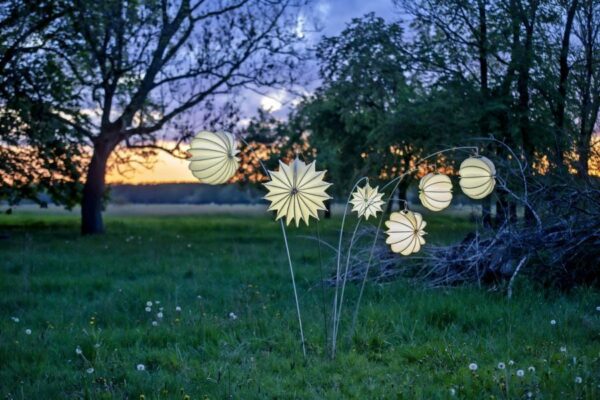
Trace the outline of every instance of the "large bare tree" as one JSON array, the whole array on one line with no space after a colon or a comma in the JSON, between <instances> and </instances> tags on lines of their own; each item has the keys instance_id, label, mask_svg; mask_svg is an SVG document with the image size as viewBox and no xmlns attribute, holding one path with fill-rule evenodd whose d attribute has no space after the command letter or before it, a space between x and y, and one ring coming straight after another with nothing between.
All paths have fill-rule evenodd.
<instances>
[{"instance_id":1,"label":"large bare tree","mask_svg":"<svg viewBox=\"0 0 600 400\"><path fill-rule=\"evenodd\" d=\"M61 60L64 69L72 78L80 101L75 106L55 107L48 110L48 117L71 127L85 137L93 153L86 166L81 213L83 234L103 233L104 229L102 213L108 158L119 148L177 151L180 143L190 137L209 114L225 102L238 89L244 87L255 89L267 86L280 86L294 81L294 72L302 58L301 34L295 29L304 0L143 0L139 1L113 0L99 1L75 0L66 15L67 24L61 36L44 50ZM174 145L165 148L163 138L169 138Z\"/></svg>"}]
</instances>

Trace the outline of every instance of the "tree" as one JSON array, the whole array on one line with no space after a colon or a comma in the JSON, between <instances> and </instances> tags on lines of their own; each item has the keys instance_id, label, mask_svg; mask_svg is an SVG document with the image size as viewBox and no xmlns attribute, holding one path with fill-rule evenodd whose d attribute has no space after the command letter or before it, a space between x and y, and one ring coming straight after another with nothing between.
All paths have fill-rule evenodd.
<instances>
[{"instance_id":1,"label":"tree","mask_svg":"<svg viewBox=\"0 0 600 400\"><path fill-rule=\"evenodd\" d=\"M386 23L384 19L368 14L362 18L352 20L340 35L323 39L316 49L323 83L313 96L305 100L291 118L298 130L309 132L308 140L311 146L317 149L319 159L336 181L338 190L347 190L359 176L370 175L375 177L392 178L410 169L420 154L428 148L434 147L440 137L448 138L453 132L423 129L421 122L429 97L417 84L411 84L408 79L412 65L407 64L407 50L402 27L399 23ZM411 179L405 179L399 189L398 194L403 199Z\"/></svg>"},{"instance_id":2,"label":"tree","mask_svg":"<svg viewBox=\"0 0 600 400\"><path fill-rule=\"evenodd\" d=\"M106 171L109 158L117 148L162 150L177 153L182 142L191 136L196 129L218 110L224 96L241 87L278 86L292 81L291 73L301 60L300 38L293 29L302 2L293 0L246 0L202 1L182 0L177 2L149 0L137 1L113 0L102 1L76 0L67 8L64 19L66 27L53 42L44 47L45 53L56 58L62 71L68 76L78 97L77 104L55 105L44 110L47 120L57 121L79 133L93 152L86 166L81 209L83 235L104 232L102 213ZM174 146L164 146L161 138L174 140Z\"/></svg>"},{"instance_id":3,"label":"tree","mask_svg":"<svg viewBox=\"0 0 600 400\"><path fill-rule=\"evenodd\" d=\"M80 177L83 158L78 133L54 120L44 118L47 110L57 105L70 102L73 98L70 82L53 56L42 51L46 45L57 38L63 28L67 4L61 1L24 2L9 0L0 2L0 199L16 204L24 198L44 205L46 195L56 202L70 207L75 205L81 190Z\"/></svg>"}]
</instances>

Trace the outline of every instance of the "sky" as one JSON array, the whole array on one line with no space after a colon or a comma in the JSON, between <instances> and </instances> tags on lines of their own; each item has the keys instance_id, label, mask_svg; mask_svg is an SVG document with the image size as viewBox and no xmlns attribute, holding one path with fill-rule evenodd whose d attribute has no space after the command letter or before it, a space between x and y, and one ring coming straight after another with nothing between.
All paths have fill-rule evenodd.
<instances>
[{"instance_id":1,"label":"sky","mask_svg":"<svg viewBox=\"0 0 600 400\"><path fill-rule=\"evenodd\" d=\"M297 29L305 31L307 43L315 44L324 36L334 36L340 34L347 24L354 18L360 17L371 12L390 21L399 19L399 14L393 4L392 0L313 0L308 13L314 15L318 23L318 29L316 33L313 27L299 19ZM120 182L137 184L175 182L197 182L188 169L188 161L177 159L165 153L159 153L157 162L151 170L141 168L124 176L114 171L109 171L107 178L107 183L115 183ZM255 115L258 109L262 108L271 112L278 118L284 118L296 96L283 91L273 90L265 90L263 95L248 90L241 94L240 112L242 119L242 124L248 121L251 116ZM316 79L316 71L312 71L311 75Z\"/></svg>"}]
</instances>

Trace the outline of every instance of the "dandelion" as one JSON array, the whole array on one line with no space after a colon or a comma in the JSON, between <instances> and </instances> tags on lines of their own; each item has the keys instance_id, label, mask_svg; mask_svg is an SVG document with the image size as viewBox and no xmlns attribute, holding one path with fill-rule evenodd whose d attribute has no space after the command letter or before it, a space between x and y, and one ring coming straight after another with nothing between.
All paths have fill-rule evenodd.
<instances>
[{"instance_id":1,"label":"dandelion","mask_svg":"<svg viewBox=\"0 0 600 400\"><path fill-rule=\"evenodd\" d=\"M552 319L550 322L550 324L554 326L555 325L557 324L556 320Z\"/></svg>"},{"instance_id":2,"label":"dandelion","mask_svg":"<svg viewBox=\"0 0 600 400\"><path fill-rule=\"evenodd\" d=\"M145 365L140 363L139 365L138 363L136 367L137 371L145 371Z\"/></svg>"},{"instance_id":3,"label":"dandelion","mask_svg":"<svg viewBox=\"0 0 600 400\"><path fill-rule=\"evenodd\" d=\"M560 348L560 352L566 353L567 351L567 350L566 346L561 346Z\"/></svg>"},{"instance_id":4,"label":"dandelion","mask_svg":"<svg viewBox=\"0 0 600 400\"><path fill-rule=\"evenodd\" d=\"M94 368L91 367L89 368L85 371L89 374L95 373L94 372Z\"/></svg>"},{"instance_id":5,"label":"dandelion","mask_svg":"<svg viewBox=\"0 0 600 400\"><path fill-rule=\"evenodd\" d=\"M523 377L524 375L524 371L522 369L518 369L520 370L517 370L516 375L519 377Z\"/></svg>"},{"instance_id":6,"label":"dandelion","mask_svg":"<svg viewBox=\"0 0 600 400\"><path fill-rule=\"evenodd\" d=\"M456 394L456 390L454 388L450 388L449 391L449 392L451 396L455 396Z\"/></svg>"},{"instance_id":7,"label":"dandelion","mask_svg":"<svg viewBox=\"0 0 600 400\"><path fill-rule=\"evenodd\" d=\"M531 366L529 368L528 366L528 371L532 373L534 373L536 371L535 367Z\"/></svg>"},{"instance_id":8,"label":"dandelion","mask_svg":"<svg viewBox=\"0 0 600 400\"><path fill-rule=\"evenodd\" d=\"M476 363L473 363L469 364L469 368L471 371L475 371L479 368L478 367Z\"/></svg>"},{"instance_id":9,"label":"dandelion","mask_svg":"<svg viewBox=\"0 0 600 400\"><path fill-rule=\"evenodd\" d=\"M20 321L21 320L17 317L13 317L15 316L11 317L12 321L16 323L19 323Z\"/></svg>"},{"instance_id":10,"label":"dandelion","mask_svg":"<svg viewBox=\"0 0 600 400\"><path fill-rule=\"evenodd\" d=\"M159 311L163 311L164 309L164 307L159 307Z\"/></svg>"},{"instance_id":11,"label":"dandelion","mask_svg":"<svg viewBox=\"0 0 600 400\"><path fill-rule=\"evenodd\" d=\"M180 306L176 306L175 311L177 312L181 312L181 307Z\"/></svg>"},{"instance_id":12,"label":"dandelion","mask_svg":"<svg viewBox=\"0 0 600 400\"><path fill-rule=\"evenodd\" d=\"M507 367L506 366L505 363L501 362L499 362L497 366L498 369L503 370Z\"/></svg>"},{"instance_id":13,"label":"dandelion","mask_svg":"<svg viewBox=\"0 0 600 400\"><path fill-rule=\"evenodd\" d=\"M527 395L528 398L532 398L533 397L533 393L532 392L528 392Z\"/></svg>"},{"instance_id":14,"label":"dandelion","mask_svg":"<svg viewBox=\"0 0 600 400\"><path fill-rule=\"evenodd\" d=\"M78 345L75 350L75 351L77 355L81 355L82 354L82 350Z\"/></svg>"},{"instance_id":15,"label":"dandelion","mask_svg":"<svg viewBox=\"0 0 600 400\"><path fill-rule=\"evenodd\" d=\"M600 306L597 306L596 309L596 311L600 312Z\"/></svg>"},{"instance_id":16,"label":"dandelion","mask_svg":"<svg viewBox=\"0 0 600 400\"><path fill-rule=\"evenodd\" d=\"M100 343L96 343L95 345L94 343L94 348L100 348Z\"/></svg>"},{"instance_id":17,"label":"dandelion","mask_svg":"<svg viewBox=\"0 0 600 400\"><path fill-rule=\"evenodd\" d=\"M164 313L160 312L158 313L157 314L157 318L161 319L163 318L163 314Z\"/></svg>"},{"instance_id":18,"label":"dandelion","mask_svg":"<svg viewBox=\"0 0 600 400\"><path fill-rule=\"evenodd\" d=\"M145 310L147 312L151 312L152 311L151 307L146 307Z\"/></svg>"},{"instance_id":19,"label":"dandelion","mask_svg":"<svg viewBox=\"0 0 600 400\"><path fill-rule=\"evenodd\" d=\"M232 320L236 320L237 319L237 315L233 312L230 312L229 314L229 318Z\"/></svg>"},{"instance_id":20,"label":"dandelion","mask_svg":"<svg viewBox=\"0 0 600 400\"><path fill-rule=\"evenodd\" d=\"M156 321L152 321L152 326L156 327L157 325L158 327L158 322Z\"/></svg>"},{"instance_id":21,"label":"dandelion","mask_svg":"<svg viewBox=\"0 0 600 400\"><path fill-rule=\"evenodd\" d=\"M155 304L158 305L160 304L160 301L156 300L155 299Z\"/></svg>"},{"instance_id":22,"label":"dandelion","mask_svg":"<svg viewBox=\"0 0 600 400\"><path fill-rule=\"evenodd\" d=\"M577 376L575 379L575 383L580 384L581 384L583 380L582 379L581 377Z\"/></svg>"},{"instance_id":23,"label":"dandelion","mask_svg":"<svg viewBox=\"0 0 600 400\"><path fill-rule=\"evenodd\" d=\"M146 304L147 307L151 307L153 305L152 301L147 301Z\"/></svg>"},{"instance_id":24,"label":"dandelion","mask_svg":"<svg viewBox=\"0 0 600 400\"><path fill-rule=\"evenodd\" d=\"M511 361L510 359L508 364L511 366L515 364L516 363L512 360Z\"/></svg>"},{"instance_id":25,"label":"dandelion","mask_svg":"<svg viewBox=\"0 0 600 400\"><path fill-rule=\"evenodd\" d=\"M31 329L25 329L25 334L27 335L31 335L32 333Z\"/></svg>"}]
</instances>

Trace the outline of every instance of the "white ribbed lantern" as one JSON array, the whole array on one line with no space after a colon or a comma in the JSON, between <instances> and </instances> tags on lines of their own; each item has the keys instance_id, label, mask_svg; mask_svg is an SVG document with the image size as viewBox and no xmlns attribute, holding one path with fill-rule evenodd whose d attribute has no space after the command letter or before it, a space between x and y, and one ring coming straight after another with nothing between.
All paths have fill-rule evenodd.
<instances>
[{"instance_id":1,"label":"white ribbed lantern","mask_svg":"<svg viewBox=\"0 0 600 400\"><path fill-rule=\"evenodd\" d=\"M450 179L447 175L435 173L429 173L420 180L419 187L419 198L423 206L432 211L440 211L448 207L452 199L452 184Z\"/></svg>"},{"instance_id":2,"label":"white ribbed lantern","mask_svg":"<svg viewBox=\"0 0 600 400\"><path fill-rule=\"evenodd\" d=\"M192 140L190 149L188 150L191 155L189 168L197 179L202 183L214 185L225 183L234 175L239 166L239 158L235 157L239 151L237 148L236 142L232 134L225 132L216 132L202 131Z\"/></svg>"},{"instance_id":3,"label":"white ribbed lantern","mask_svg":"<svg viewBox=\"0 0 600 400\"><path fill-rule=\"evenodd\" d=\"M392 251L407 256L420 250L421 246L425 244L423 236L427 233L423 230L427 224L422 218L421 214L411 211L405 210L400 212L395 212L390 215L390 219L385 223L388 228L386 232L387 236L386 243L390 245Z\"/></svg>"},{"instance_id":4,"label":"white ribbed lantern","mask_svg":"<svg viewBox=\"0 0 600 400\"><path fill-rule=\"evenodd\" d=\"M463 192L469 197L473 199L482 199L491 193L495 186L495 177L496 171L493 163L486 157L478 156L480 157L470 157L462 162L459 170L460 180L460 185Z\"/></svg>"}]
</instances>

